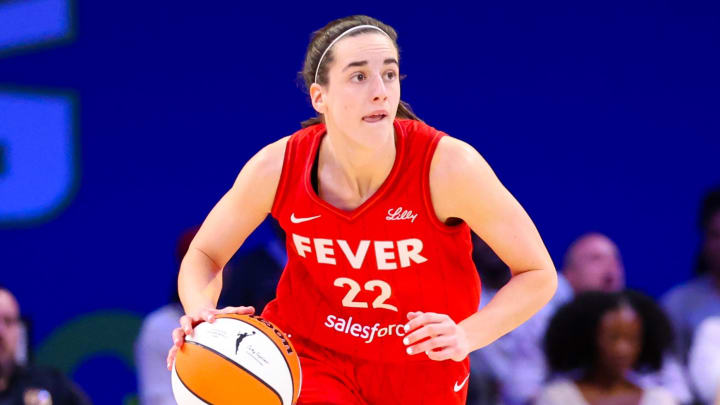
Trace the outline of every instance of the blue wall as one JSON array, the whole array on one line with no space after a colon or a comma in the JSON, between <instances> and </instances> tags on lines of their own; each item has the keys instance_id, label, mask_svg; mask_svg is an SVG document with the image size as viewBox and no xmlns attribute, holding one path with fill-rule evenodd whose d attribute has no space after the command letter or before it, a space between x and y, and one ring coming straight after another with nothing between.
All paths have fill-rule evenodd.
<instances>
[{"instance_id":1,"label":"blue wall","mask_svg":"<svg viewBox=\"0 0 720 405\"><path fill-rule=\"evenodd\" d=\"M87 320L108 315L130 332L140 316L165 303L176 268L173 254L177 237L185 229L200 222L233 181L244 162L262 146L299 128L300 121L314 114L296 80L311 31L338 17L356 13L370 14L394 26L400 35L403 96L426 122L476 146L532 216L558 266L568 242L589 229L605 232L619 243L631 285L656 296L689 278L698 240L696 216L702 192L720 181L720 20L717 9L688 10L666 5L599 10L571 3L567 7L501 8L402 7L394 3L368 8L316 3L285 7L241 4L237 2L184 3L138 2L72 2L65 0L0 2L0 280L18 295L24 313L35 321L34 345L50 353L60 334L99 326ZM136 388L127 340L58 361L101 404L131 398ZM260 242L267 231L248 242Z\"/></svg>"}]
</instances>

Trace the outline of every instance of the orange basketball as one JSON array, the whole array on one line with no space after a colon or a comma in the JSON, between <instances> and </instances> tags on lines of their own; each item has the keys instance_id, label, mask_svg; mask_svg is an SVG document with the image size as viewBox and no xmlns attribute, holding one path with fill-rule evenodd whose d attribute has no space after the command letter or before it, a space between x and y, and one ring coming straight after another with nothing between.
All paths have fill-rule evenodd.
<instances>
[{"instance_id":1,"label":"orange basketball","mask_svg":"<svg viewBox=\"0 0 720 405\"><path fill-rule=\"evenodd\" d=\"M298 356L286 335L270 322L258 316L228 314L219 315L213 323L204 322L197 325L192 337L186 337L185 342L178 352L172 371L172 385L175 398L179 405L210 404L220 405L244 403L262 405L288 405L295 404L299 395L301 383L301 370Z\"/></svg>"}]
</instances>

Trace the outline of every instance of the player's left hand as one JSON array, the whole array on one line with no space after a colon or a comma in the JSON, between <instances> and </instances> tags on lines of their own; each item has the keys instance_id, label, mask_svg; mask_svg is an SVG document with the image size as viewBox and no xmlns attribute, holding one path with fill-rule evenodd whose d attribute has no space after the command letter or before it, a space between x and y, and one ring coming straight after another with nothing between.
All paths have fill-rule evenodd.
<instances>
[{"instance_id":1,"label":"player's left hand","mask_svg":"<svg viewBox=\"0 0 720 405\"><path fill-rule=\"evenodd\" d=\"M409 321L406 325L406 331L413 331L404 337L403 342L407 347L408 354L413 355L424 353L432 360L440 361L451 359L458 362L464 360L470 352L470 347L466 332L447 315L428 312L409 312L407 316Z\"/></svg>"}]
</instances>

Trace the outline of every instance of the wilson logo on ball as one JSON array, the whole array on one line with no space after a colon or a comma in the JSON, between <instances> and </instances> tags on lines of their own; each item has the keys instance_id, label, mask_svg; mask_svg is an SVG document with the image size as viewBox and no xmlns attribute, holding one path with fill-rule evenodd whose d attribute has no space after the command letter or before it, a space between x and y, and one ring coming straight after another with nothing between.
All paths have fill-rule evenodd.
<instances>
[{"instance_id":1,"label":"wilson logo on ball","mask_svg":"<svg viewBox=\"0 0 720 405\"><path fill-rule=\"evenodd\" d=\"M195 327L193 336L186 336L184 344L178 352L172 371L172 383L174 396L179 405L198 405L210 403L217 405L244 403L262 405L294 405L299 395L302 378L299 359L290 342L282 331L271 323L257 316L228 314L218 316L213 323L203 322Z\"/></svg>"}]
</instances>

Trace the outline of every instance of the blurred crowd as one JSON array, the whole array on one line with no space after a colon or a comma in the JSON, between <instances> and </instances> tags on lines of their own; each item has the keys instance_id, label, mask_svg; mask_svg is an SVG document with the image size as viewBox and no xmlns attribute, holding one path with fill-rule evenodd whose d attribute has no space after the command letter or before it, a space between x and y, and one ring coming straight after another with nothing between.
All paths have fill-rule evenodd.
<instances>
[{"instance_id":1,"label":"blurred crowd","mask_svg":"<svg viewBox=\"0 0 720 405\"><path fill-rule=\"evenodd\" d=\"M707 193L702 203L699 216L701 239L693 279L666 292L658 302L641 292L627 289L620 247L607 236L596 232L584 233L569 245L559 266L559 284L555 296L541 311L521 326L492 344L471 354L471 372L468 405L589 405L593 404L688 405L720 405L720 191L719 187ZM0 286L0 404L89 404L85 394L71 381L55 370L32 366L25 325L20 315L20 307L10 290ZM170 344L170 336L183 312L173 283L168 303L145 317L135 344L139 404L144 405L174 404L165 358ZM283 232L273 223L276 237L233 258L224 271L223 290L218 306L235 305L252 305L260 311L274 296L275 287L287 259ZM481 277L483 290L480 307L484 306L511 277L510 270L481 239L473 234L473 259ZM180 237L176 254L179 265L196 231L195 227Z\"/></svg>"},{"instance_id":2,"label":"blurred crowd","mask_svg":"<svg viewBox=\"0 0 720 405\"><path fill-rule=\"evenodd\" d=\"M620 248L607 235L586 232L569 245L559 268L558 290L550 303L523 325L490 345L471 354L471 391L468 405L528 405L639 404L643 405L694 404L720 405L720 188L707 193L702 203L699 216L701 240L693 279L668 291L658 302L640 292L626 289L624 268ZM483 281L482 308L509 279L510 271L483 241L474 237L474 260Z\"/></svg>"},{"instance_id":3,"label":"blurred crowd","mask_svg":"<svg viewBox=\"0 0 720 405\"><path fill-rule=\"evenodd\" d=\"M51 368L35 366L30 360L28 338L29 323L21 317L20 306L12 292L0 284L0 405L85 405L90 403L86 395L78 386L57 370Z\"/></svg>"}]
</instances>

